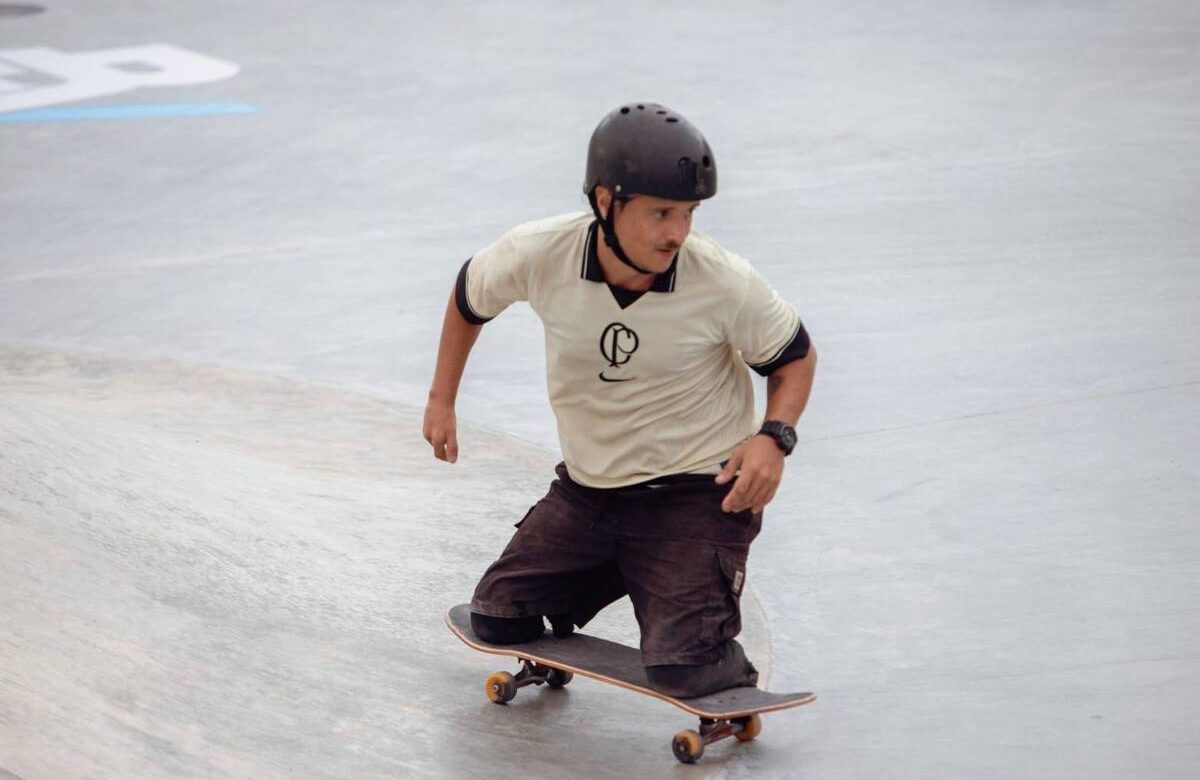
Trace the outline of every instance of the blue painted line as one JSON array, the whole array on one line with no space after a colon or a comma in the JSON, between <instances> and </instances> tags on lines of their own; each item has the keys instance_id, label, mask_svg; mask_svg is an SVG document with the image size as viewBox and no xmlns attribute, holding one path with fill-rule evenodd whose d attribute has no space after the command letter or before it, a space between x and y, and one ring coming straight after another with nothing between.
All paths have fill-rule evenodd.
<instances>
[{"instance_id":1,"label":"blue painted line","mask_svg":"<svg viewBox=\"0 0 1200 780\"><path fill-rule=\"evenodd\" d=\"M252 104L223 102L219 103L185 103L79 107L63 107L36 109L0 114L0 123L15 123L129 119L249 114L259 112L259 108Z\"/></svg>"}]
</instances>

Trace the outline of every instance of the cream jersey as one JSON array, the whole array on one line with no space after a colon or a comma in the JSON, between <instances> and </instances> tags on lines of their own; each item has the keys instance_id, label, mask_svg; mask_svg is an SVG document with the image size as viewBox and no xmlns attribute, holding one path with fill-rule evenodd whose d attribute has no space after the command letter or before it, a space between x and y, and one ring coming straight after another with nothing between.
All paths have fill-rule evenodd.
<instances>
[{"instance_id":1,"label":"cream jersey","mask_svg":"<svg viewBox=\"0 0 1200 780\"><path fill-rule=\"evenodd\" d=\"M808 353L808 336L797 314L744 259L721 248L716 242L693 229L667 272L658 275L651 290L642 294L610 287L604 279L596 254L597 226L591 213L578 213L520 225L467 261L459 275L455 302L467 321L483 324L516 301L527 301L544 325L549 400L555 415L563 458L572 480L598 488L621 487L681 473L717 473L733 449L758 430L748 365L763 375Z\"/></svg>"}]
</instances>

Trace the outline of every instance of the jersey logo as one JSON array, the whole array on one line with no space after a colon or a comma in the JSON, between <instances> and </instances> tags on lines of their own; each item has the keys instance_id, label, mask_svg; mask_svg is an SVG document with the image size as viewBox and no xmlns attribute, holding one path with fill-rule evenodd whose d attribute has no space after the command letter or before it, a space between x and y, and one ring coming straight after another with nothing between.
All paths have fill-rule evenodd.
<instances>
[{"instance_id":1,"label":"jersey logo","mask_svg":"<svg viewBox=\"0 0 1200 780\"><path fill-rule=\"evenodd\" d=\"M616 321L605 328L600 339L600 349L602 354L608 362L610 369L619 369L629 362L639 345L639 339L635 331ZM606 370L600 372L599 377L604 382L619 382L630 381L636 377L606 376L606 372L611 374L616 372Z\"/></svg>"}]
</instances>

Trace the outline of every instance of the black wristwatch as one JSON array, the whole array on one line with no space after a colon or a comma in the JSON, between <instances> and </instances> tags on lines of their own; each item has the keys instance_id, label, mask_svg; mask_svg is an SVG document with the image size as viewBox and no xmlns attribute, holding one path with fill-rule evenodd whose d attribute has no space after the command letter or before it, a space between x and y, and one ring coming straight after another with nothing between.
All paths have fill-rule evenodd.
<instances>
[{"instance_id":1,"label":"black wristwatch","mask_svg":"<svg viewBox=\"0 0 1200 780\"><path fill-rule=\"evenodd\" d=\"M785 456L790 455L793 451L797 442L795 429L786 423L778 420L767 420L762 426L759 433L771 436Z\"/></svg>"}]
</instances>

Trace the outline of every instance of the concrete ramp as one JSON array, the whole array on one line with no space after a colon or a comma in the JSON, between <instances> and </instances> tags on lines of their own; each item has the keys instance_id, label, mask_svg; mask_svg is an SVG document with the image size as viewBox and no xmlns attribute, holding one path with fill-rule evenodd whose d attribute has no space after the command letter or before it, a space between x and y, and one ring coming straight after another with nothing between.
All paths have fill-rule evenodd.
<instances>
[{"instance_id":1,"label":"concrete ramp","mask_svg":"<svg viewBox=\"0 0 1200 780\"><path fill-rule=\"evenodd\" d=\"M0 775L24 778L137 777L369 778L494 776L495 756L520 751L524 777L561 777L568 762L589 778L656 776L674 770L668 739L691 721L665 705L587 681L552 696L530 695L506 708L485 701L482 680L505 662L473 654L449 634L441 621L445 608L468 597L475 580L512 532L512 522L543 492L552 474L554 454L481 429L462 431L463 459L454 467L433 460L421 438L418 412L372 398L260 375L172 363L0 348L0 613L7 618L0 654ZM596 632L621 641L637 641L627 601L598 620ZM757 608L747 609L750 645L762 649ZM737 747L708 756L706 772L718 771Z\"/></svg>"}]
</instances>

